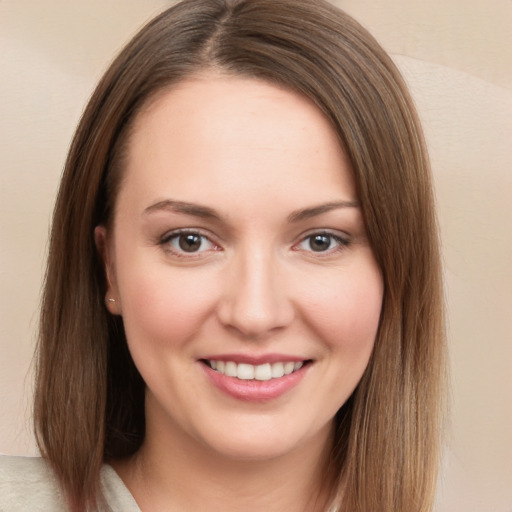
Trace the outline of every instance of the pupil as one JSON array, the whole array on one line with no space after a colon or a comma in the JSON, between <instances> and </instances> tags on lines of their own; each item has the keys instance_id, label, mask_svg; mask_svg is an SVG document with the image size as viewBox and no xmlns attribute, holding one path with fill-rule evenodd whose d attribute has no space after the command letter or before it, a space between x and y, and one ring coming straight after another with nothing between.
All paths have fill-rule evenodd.
<instances>
[{"instance_id":1,"label":"pupil","mask_svg":"<svg viewBox=\"0 0 512 512\"><path fill-rule=\"evenodd\" d=\"M330 245L330 237L326 235L317 235L313 236L310 242L310 246L313 251L324 251L328 249Z\"/></svg>"},{"instance_id":2,"label":"pupil","mask_svg":"<svg viewBox=\"0 0 512 512\"><path fill-rule=\"evenodd\" d=\"M180 236L179 241L179 245L182 250L186 252L195 252L200 248L201 244L201 236L194 234L186 234Z\"/></svg>"}]
</instances>

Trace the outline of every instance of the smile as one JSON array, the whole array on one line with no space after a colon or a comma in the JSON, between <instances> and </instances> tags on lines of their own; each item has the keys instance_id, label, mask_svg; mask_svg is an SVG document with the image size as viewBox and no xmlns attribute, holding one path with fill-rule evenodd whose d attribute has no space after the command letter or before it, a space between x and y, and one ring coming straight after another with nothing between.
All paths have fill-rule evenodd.
<instances>
[{"instance_id":1,"label":"smile","mask_svg":"<svg viewBox=\"0 0 512 512\"><path fill-rule=\"evenodd\" d=\"M249 380L268 381L272 379L276 379L281 378L286 375L289 375L299 370L305 363L301 361L297 362L288 361L283 362L267 363L256 365L245 363L237 363L233 361L228 361L206 360L206 364L216 371L228 377L234 377L241 380Z\"/></svg>"},{"instance_id":2,"label":"smile","mask_svg":"<svg viewBox=\"0 0 512 512\"><path fill-rule=\"evenodd\" d=\"M213 385L224 394L241 401L257 403L262 403L274 400L292 391L306 376L315 362L311 359L301 359L293 357L274 354L261 357L254 357L239 354L234 356L223 355L217 359L213 356L199 360L206 376Z\"/></svg>"}]
</instances>

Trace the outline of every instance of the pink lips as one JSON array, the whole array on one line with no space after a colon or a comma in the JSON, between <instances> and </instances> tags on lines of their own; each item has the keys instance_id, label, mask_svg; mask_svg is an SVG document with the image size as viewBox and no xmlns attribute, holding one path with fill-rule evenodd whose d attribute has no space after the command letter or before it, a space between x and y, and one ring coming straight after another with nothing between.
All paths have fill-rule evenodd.
<instances>
[{"instance_id":1,"label":"pink lips","mask_svg":"<svg viewBox=\"0 0 512 512\"><path fill-rule=\"evenodd\" d=\"M230 377L213 369L203 361L201 363L203 370L214 386L224 393L236 399L248 402L267 402L278 398L297 386L309 369L309 363L290 374L281 377L263 381L255 380L244 380L234 377ZM244 363L254 365L259 365L267 363L288 362L301 362L305 359L297 357L291 357L287 355L273 354L261 356L254 356L235 354L224 354L203 358L205 359L219 361L233 361L237 363Z\"/></svg>"},{"instance_id":2,"label":"pink lips","mask_svg":"<svg viewBox=\"0 0 512 512\"><path fill-rule=\"evenodd\" d=\"M296 362L300 362L305 360L304 358L282 354L266 354L257 356L245 354L224 354L220 355L212 355L204 357L205 360L229 361L233 361L237 363L243 363L255 365L270 363L270 364L283 361Z\"/></svg>"}]
</instances>

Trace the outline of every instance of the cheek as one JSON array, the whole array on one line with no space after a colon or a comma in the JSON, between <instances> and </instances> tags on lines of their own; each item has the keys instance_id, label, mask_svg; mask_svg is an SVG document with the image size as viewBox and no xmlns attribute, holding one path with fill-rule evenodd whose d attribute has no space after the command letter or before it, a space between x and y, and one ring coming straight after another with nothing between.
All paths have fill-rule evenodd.
<instances>
[{"instance_id":1,"label":"cheek","mask_svg":"<svg viewBox=\"0 0 512 512\"><path fill-rule=\"evenodd\" d=\"M356 356L360 354L368 357L373 347L379 323L382 303L383 291L382 277L376 264L371 260L367 263L350 267L331 274L323 283L317 281L309 286L308 300L304 306L309 323L328 345L333 350L343 349L348 356L352 351Z\"/></svg>"},{"instance_id":2,"label":"cheek","mask_svg":"<svg viewBox=\"0 0 512 512\"><path fill-rule=\"evenodd\" d=\"M123 320L129 343L132 347L135 343L150 343L164 347L184 343L200 329L215 303L214 293L217 288L212 281L212 276L198 271L190 272L161 265L141 265L136 263L125 267L131 271L119 278Z\"/></svg>"}]
</instances>

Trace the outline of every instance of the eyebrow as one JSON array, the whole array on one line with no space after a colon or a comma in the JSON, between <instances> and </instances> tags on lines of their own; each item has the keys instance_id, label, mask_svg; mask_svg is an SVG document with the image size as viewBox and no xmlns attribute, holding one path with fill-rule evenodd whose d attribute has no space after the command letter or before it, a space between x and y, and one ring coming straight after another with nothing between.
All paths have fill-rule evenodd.
<instances>
[{"instance_id":1,"label":"eyebrow","mask_svg":"<svg viewBox=\"0 0 512 512\"><path fill-rule=\"evenodd\" d=\"M288 217L288 221L291 223L309 219L310 218L323 214L336 209L347 208L360 208L360 203L357 201L335 201L322 204L308 208L295 211L291 213Z\"/></svg>"},{"instance_id":2,"label":"eyebrow","mask_svg":"<svg viewBox=\"0 0 512 512\"><path fill-rule=\"evenodd\" d=\"M157 202L144 210L143 214L147 214L158 211L169 211L198 217L208 219L220 221L221 217L215 210L209 207L187 202L168 199Z\"/></svg>"},{"instance_id":3,"label":"eyebrow","mask_svg":"<svg viewBox=\"0 0 512 512\"><path fill-rule=\"evenodd\" d=\"M222 216L213 209L209 207L193 203L168 199L158 202L146 208L143 213L144 215L159 211L169 211L217 221L222 221ZM289 215L287 219L289 223L293 223L312 218L336 209L347 208L360 208L360 203L357 201L334 201L303 209L296 210Z\"/></svg>"}]
</instances>

